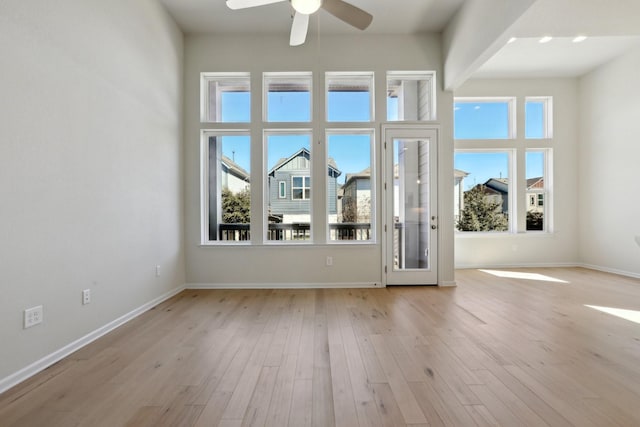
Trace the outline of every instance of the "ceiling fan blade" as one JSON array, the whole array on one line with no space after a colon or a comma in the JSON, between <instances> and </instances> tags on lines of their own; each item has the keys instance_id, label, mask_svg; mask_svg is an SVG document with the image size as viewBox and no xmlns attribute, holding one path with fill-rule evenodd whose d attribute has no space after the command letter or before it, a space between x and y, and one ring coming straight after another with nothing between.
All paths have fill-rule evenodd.
<instances>
[{"instance_id":1,"label":"ceiling fan blade","mask_svg":"<svg viewBox=\"0 0 640 427\"><path fill-rule=\"evenodd\" d=\"M293 19L290 36L290 46L298 46L304 44L307 35L309 20L309 15L301 14L303 13L296 12Z\"/></svg>"},{"instance_id":2,"label":"ceiling fan blade","mask_svg":"<svg viewBox=\"0 0 640 427\"><path fill-rule=\"evenodd\" d=\"M366 29L370 24L372 22L373 16L365 11L342 0L324 0L322 4L322 8L339 19L361 30Z\"/></svg>"},{"instance_id":3,"label":"ceiling fan blade","mask_svg":"<svg viewBox=\"0 0 640 427\"><path fill-rule=\"evenodd\" d=\"M226 3L227 7L234 10L238 9L242 9L271 4L281 2L287 0L227 0Z\"/></svg>"}]
</instances>

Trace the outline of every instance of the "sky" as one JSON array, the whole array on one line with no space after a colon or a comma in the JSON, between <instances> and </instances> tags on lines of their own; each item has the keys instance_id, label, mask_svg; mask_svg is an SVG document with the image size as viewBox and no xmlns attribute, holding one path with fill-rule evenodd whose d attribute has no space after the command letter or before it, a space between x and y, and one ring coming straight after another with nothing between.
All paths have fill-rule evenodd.
<instances>
[{"instance_id":1,"label":"sky","mask_svg":"<svg viewBox=\"0 0 640 427\"><path fill-rule=\"evenodd\" d=\"M457 102L454 108L454 136L458 139L507 139L509 135L507 102ZM370 146L370 135L354 135L330 134L327 140L329 157L334 158L338 167L343 173L339 180L342 184L346 174L359 172L370 166L371 157ZM465 180L465 190L476 184L485 182L491 178L509 177L508 157L507 153L466 153L460 152L455 154L455 167L470 174ZM309 92L270 92L267 99L268 122L311 122L311 101ZM370 121L370 94L366 92L329 92L328 97L328 121ZM267 149L267 160L269 170L281 158L290 156L303 147L310 148L311 135L273 135L268 138ZM248 92L222 92L222 122L237 122L242 123L250 121L250 96ZM250 141L248 136L224 136L222 151L226 155L250 173ZM543 117L545 104L541 102L526 102L525 137L530 138L541 138L544 132ZM526 178L542 176L544 168L544 154L539 151L526 153ZM387 121L397 120L397 98L388 98L387 103Z\"/></svg>"}]
</instances>

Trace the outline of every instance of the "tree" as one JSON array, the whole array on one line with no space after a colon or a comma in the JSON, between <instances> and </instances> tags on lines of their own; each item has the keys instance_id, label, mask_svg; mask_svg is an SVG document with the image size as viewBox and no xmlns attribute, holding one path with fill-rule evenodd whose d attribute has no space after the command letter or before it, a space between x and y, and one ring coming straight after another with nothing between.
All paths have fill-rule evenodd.
<instances>
[{"instance_id":1,"label":"tree","mask_svg":"<svg viewBox=\"0 0 640 427\"><path fill-rule=\"evenodd\" d=\"M234 193L227 189L223 189L221 194L222 212L222 223L250 223L250 191L247 189Z\"/></svg>"},{"instance_id":2,"label":"tree","mask_svg":"<svg viewBox=\"0 0 640 427\"><path fill-rule=\"evenodd\" d=\"M526 218L526 230L543 230L544 225L543 218L543 212L528 211Z\"/></svg>"},{"instance_id":3,"label":"tree","mask_svg":"<svg viewBox=\"0 0 640 427\"><path fill-rule=\"evenodd\" d=\"M459 231L508 231L508 218L506 214L501 211L502 202L492 202L484 193L484 186L479 185L464 193L464 207L458 220L456 226Z\"/></svg>"}]
</instances>

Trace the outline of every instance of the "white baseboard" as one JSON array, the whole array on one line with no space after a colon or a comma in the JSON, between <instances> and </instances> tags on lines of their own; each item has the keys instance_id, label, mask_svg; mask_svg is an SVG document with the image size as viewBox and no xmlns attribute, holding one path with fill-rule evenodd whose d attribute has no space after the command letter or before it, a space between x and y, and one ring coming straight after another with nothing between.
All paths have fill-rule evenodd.
<instances>
[{"instance_id":1,"label":"white baseboard","mask_svg":"<svg viewBox=\"0 0 640 427\"><path fill-rule=\"evenodd\" d=\"M506 264L492 264L480 263L478 264L456 264L455 268L456 270L467 269L504 269L527 268L547 268L570 267L580 267L584 265L577 263L528 263Z\"/></svg>"},{"instance_id":2,"label":"white baseboard","mask_svg":"<svg viewBox=\"0 0 640 427\"><path fill-rule=\"evenodd\" d=\"M456 287L457 285L456 281L441 281L443 282L439 282L438 285L440 287Z\"/></svg>"},{"instance_id":3,"label":"white baseboard","mask_svg":"<svg viewBox=\"0 0 640 427\"><path fill-rule=\"evenodd\" d=\"M595 265L589 264L579 264L578 266L589 269L615 274L628 277L640 279L640 273L629 272L621 270Z\"/></svg>"},{"instance_id":4,"label":"white baseboard","mask_svg":"<svg viewBox=\"0 0 640 427\"><path fill-rule=\"evenodd\" d=\"M1 393L22 382L85 346L145 312L184 290L186 286L181 286L160 296L149 302L118 318L46 356L26 367L0 380L0 393Z\"/></svg>"},{"instance_id":5,"label":"white baseboard","mask_svg":"<svg viewBox=\"0 0 640 427\"><path fill-rule=\"evenodd\" d=\"M339 288L379 288L383 287L379 282L348 282L346 283L236 283L232 284L222 283L188 283L186 286L187 289L306 289Z\"/></svg>"}]
</instances>

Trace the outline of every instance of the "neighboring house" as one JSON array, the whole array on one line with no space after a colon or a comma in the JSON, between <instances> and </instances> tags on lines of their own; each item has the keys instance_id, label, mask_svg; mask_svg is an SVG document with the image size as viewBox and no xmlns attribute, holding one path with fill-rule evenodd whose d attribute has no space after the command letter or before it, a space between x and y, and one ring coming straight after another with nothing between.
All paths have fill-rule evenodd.
<instances>
[{"instance_id":1,"label":"neighboring house","mask_svg":"<svg viewBox=\"0 0 640 427\"><path fill-rule=\"evenodd\" d=\"M345 178L345 182L341 189L341 216L342 222L371 223L371 172L369 167L360 172L352 174L347 174Z\"/></svg>"},{"instance_id":2,"label":"neighboring house","mask_svg":"<svg viewBox=\"0 0 640 427\"><path fill-rule=\"evenodd\" d=\"M244 190L249 189L250 183L250 174L244 169L232 160L226 156L222 155L220 163L221 165L221 188L230 190L233 193L237 193Z\"/></svg>"},{"instance_id":3,"label":"neighboring house","mask_svg":"<svg viewBox=\"0 0 640 427\"><path fill-rule=\"evenodd\" d=\"M460 218L460 215L464 206L464 180L470 173L461 170L455 169L454 172L454 217L456 221Z\"/></svg>"},{"instance_id":4,"label":"neighboring house","mask_svg":"<svg viewBox=\"0 0 640 427\"><path fill-rule=\"evenodd\" d=\"M302 148L290 157L280 159L268 174L269 222L296 223L310 223L311 193L310 160L310 153L308 149ZM337 218L337 179L341 174L333 160L329 158L328 175L328 208L329 214Z\"/></svg>"},{"instance_id":5,"label":"neighboring house","mask_svg":"<svg viewBox=\"0 0 640 427\"><path fill-rule=\"evenodd\" d=\"M543 177L536 177L527 179L527 201L528 199L527 210L529 212L537 212L544 213L544 181Z\"/></svg>"},{"instance_id":6,"label":"neighboring house","mask_svg":"<svg viewBox=\"0 0 640 427\"><path fill-rule=\"evenodd\" d=\"M480 187L487 198L492 202L500 203L502 213L508 213L508 201L509 183L507 178L491 178L483 184L476 185L474 188ZM543 177L527 178L527 201L528 199L527 211L540 212L544 212L544 181ZM458 212L464 207L461 206Z\"/></svg>"}]
</instances>

